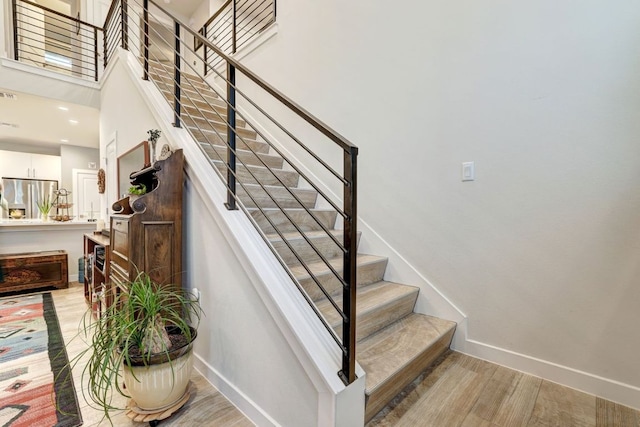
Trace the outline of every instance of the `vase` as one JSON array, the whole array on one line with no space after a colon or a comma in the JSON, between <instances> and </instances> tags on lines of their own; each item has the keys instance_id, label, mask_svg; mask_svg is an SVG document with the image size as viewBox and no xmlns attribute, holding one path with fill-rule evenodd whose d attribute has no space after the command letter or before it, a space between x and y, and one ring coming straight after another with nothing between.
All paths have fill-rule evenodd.
<instances>
[{"instance_id":1,"label":"vase","mask_svg":"<svg viewBox=\"0 0 640 427\"><path fill-rule=\"evenodd\" d=\"M152 165L155 163L156 159L156 145L157 141L150 140L151 148L151 163Z\"/></svg>"},{"instance_id":2,"label":"vase","mask_svg":"<svg viewBox=\"0 0 640 427\"><path fill-rule=\"evenodd\" d=\"M48 214L43 213L42 212L41 217L42 222L49 222L50 218L49 218Z\"/></svg>"}]
</instances>

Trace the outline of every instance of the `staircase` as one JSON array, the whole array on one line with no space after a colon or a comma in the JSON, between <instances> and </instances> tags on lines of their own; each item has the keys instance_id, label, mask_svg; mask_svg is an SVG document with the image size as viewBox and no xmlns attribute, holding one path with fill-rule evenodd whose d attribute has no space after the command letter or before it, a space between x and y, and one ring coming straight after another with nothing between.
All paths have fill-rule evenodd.
<instances>
[{"instance_id":1,"label":"staircase","mask_svg":"<svg viewBox=\"0 0 640 427\"><path fill-rule=\"evenodd\" d=\"M424 371L449 347L456 323L413 312L419 289L413 286L384 281L384 275L388 260L377 255L357 254L357 360L366 373L366 421L370 420L405 387ZM339 334L342 327L341 319L308 273L267 220L266 215L276 225L289 243L304 260L313 274L341 305L342 286L301 235L290 223L274 203L256 183L257 178L274 193L280 206L287 208L287 212L338 272L342 270L342 252L333 241L264 166L262 162L274 170L279 179L294 192L300 200L340 240L342 231L334 229L337 213L331 209L316 209L317 193L314 189L298 188L299 177L297 172L283 169L283 158L271 153L269 145L259 140L258 135L241 120L237 120L238 132L246 141L237 140L238 156L245 165L237 164L238 180L246 184L247 191L238 186L240 199L328 322ZM220 159L226 159L226 125L216 112L225 117L226 105L199 77L182 74L194 86L183 85L183 121L223 176L226 176L226 164ZM171 75L172 66L151 61L150 74L169 102L173 102L173 79ZM265 210L265 215L256 208L256 202ZM214 142L213 146L206 142L205 136ZM223 135L216 135L214 128Z\"/></svg>"}]
</instances>

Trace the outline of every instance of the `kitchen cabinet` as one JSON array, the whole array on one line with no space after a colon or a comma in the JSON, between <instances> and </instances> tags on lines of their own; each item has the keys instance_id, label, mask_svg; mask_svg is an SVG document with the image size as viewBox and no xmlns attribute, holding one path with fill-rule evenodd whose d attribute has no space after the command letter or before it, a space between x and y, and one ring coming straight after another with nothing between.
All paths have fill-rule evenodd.
<instances>
[{"instance_id":1,"label":"kitchen cabinet","mask_svg":"<svg viewBox=\"0 0 640 427\"><path fill-rule=\"evenodd\" d=\"M19 178L49 180L61 181L61 157L57 156L19 152L0 150L0 177Z\"/></svg>"}]
</instances>

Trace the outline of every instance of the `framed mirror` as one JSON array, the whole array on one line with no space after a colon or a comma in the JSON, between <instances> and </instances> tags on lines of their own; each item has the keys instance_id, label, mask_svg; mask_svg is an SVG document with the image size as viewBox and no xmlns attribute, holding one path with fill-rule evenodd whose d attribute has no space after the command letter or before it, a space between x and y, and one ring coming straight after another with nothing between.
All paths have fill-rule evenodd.
<instances>
[{"instance_id":1,"label":"framed mirror","mask_svg":"<svg viewBox=\"0 0 640 427\"><path fill-rule=\"evenodd\" d=\"M118 157L117 161L118 187L118 196L120 198L127 194L130 184L129 175L133 172L140 170L150 165L150 155L149 146L147 141L143 141L125 153Z\"/></svg>"}]
</instances>

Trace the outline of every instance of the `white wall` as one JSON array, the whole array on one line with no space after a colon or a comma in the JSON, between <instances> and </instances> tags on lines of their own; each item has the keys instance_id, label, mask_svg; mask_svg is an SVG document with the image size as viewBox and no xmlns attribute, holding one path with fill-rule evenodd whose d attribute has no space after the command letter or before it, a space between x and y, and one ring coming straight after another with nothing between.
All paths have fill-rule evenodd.
<instances>
[{"instance_id":1,"label":"white wall","mask_svg":"<svg viewBox=\"0 0 640 427\"><path fill-rule=\"evenodd\" d=\"M98 170L100 165L99 160L99 150L94 148L90 148L67 145L60 145L61 167L61 180L60 187L69 189L73 188L72 169L93 169Z\"/></svg>"},{"instance_id":2,"label":"white wall","mask_svg":"<svg viewBox=\"0 0 640 427\"><path fill-rule=\"evenodd\" d=\"M637 28L640 10L632 0L609 3L571 0L526 2L411 2L398 6L361 0L351 2L296 0L278 0L278 34L243 62L359 146L359 213L366 222L421 275L434 284L468 316L468 340L459 348L638 407L640 372L637 367L640 288L637 283L640 254L640 190L638 186L640 86L640 39ZM475 160L477 181L461 183L461 163ZM391 266L389 276L402 275L402 266ZM422 295L417 307L424 310L428 303ZM580 378L565 378L570 371Z\"/></svg>"}]
</instances>

